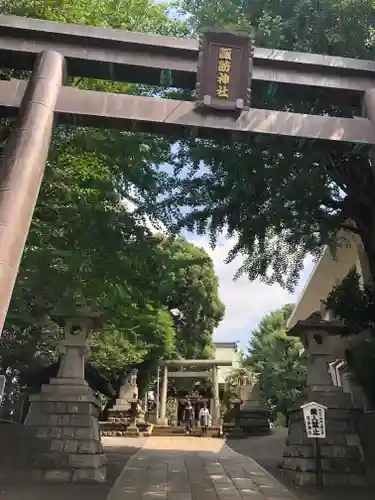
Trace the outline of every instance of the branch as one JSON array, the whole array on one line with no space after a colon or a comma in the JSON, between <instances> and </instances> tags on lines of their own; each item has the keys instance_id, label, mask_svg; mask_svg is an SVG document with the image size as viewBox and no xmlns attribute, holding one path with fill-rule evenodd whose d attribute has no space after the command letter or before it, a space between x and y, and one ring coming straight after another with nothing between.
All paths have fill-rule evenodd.
<instances>
[{"instance_id":1,"label":"branch","mask_svg":"<svg viewBox=\"0 0 375 500\"><path fill-rule=\"evenodd\" d=\"M335 222L335 227L350 231L353 233L357 234L362 237L363 231L355 226L350 224L351 223L343 222L339 222L338 218L336 215L336 220L334 216L328 216L325 214L319 213L321 214L316 214L316 219L324 222L329 224L333 230L334 227L332 223ZM338 217L342 219L342 214L341 217Z\"/></svg>"},{"instance_id":2,"label":"branch","mask_svg":"<svg viewBox=\"0 0 375 500\"><path fill-rule=\"evenodd\" d=\"M342 170L344 170L342 167L340 173L334 161L331 156L328 157L330 164L330 166L326 165L328 164L323 165L328 175L330 175L333 181L339 186L342 191L346 192L348 183L345 180L342 175Z\"/></svg>"},{"instance_id":3,"label":"branch","mask_svg":"<svg viewBox=\"0 0 375 500\"><path fill-rule=\"evenodd\" d=\"M352 225L343 223L344 224L339 224L339 227L342 229L350 231L362 237L363 231Z\"/></svg>"}]
</instances>

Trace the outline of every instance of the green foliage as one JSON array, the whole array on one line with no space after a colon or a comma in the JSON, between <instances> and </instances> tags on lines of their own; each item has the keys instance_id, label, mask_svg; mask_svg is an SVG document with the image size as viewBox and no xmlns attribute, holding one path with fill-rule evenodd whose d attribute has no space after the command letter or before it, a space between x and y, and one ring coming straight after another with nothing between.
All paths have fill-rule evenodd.
<instances>
[{"instance_id":1,"label":"green foliage","mask_svg":"<svg viewBox=\"0 0 375 500\"><path fill-rule=\"evenodd\" d=\"M293 305L288 304L280 310L265 315L257 327L252 333L249 344L249 351L246 363L257 378L261 395L274 417L279 412L286 416L288 411L303 393L306 382L306 364L302 352L302 344L294 338L286 337L286 323L293 309Z\"/></svg>"},{"instance_id":2,"label":"green foliage","mask_svg":"<svg viewBox=\"0 0 375 500\"><path fill-rule=\"evenodd\" d=\"M184 358L212 357L212 337L213 331L218 325L224 315L225 308L218 295L218 282L211 259L203 249L188 243L183 238L171 239L161 239L161 246L168 256L170 264L169 274L160 276L160 292L164 302L172 314L176 331L176 350Z\"/></svg>"},{"instance_id":3,"label":"green foliage","mask_svg":"<svg viewBox=\"0 0 375 500\"><path fill-rule=\"evenodd\" d=\"M351 335L360 333L367 329L375 337L375 305L373 285L369 284L364 286L360 276L354 267L339 285L334 288L328 296L325 302L327 309L332 310L335 316L341 319L345 327L344 333Z\"/></svg>"},{"instance_id":4,"label":"green foliage","mask_svg":"<svg viewBox=\"0 0 375 500\"><path fill-rule=\"evenodd\" d=\"M254 379L252 372L248 368L244 367L241 367L237 369L232 369L225 381L227 389L224 393L223 400L224 405L227 411L231 408L231 401L240 398L240 388L241 382L244 377L248 378L250 384L253 385Z\"/></svg>"},{"instance_id":5,"label":"green foliage","mask_svg":"<svg viewBox=\"0 0 375 500\"><path fill-rule=\"evenodd\" d=\"M99 0L59 0L54 2L47 0L1 0L0 5L1 13L42 19L65 23L78 24L85 24L91 26L119 29L172 36L183 35L186 30L183 22L168 17L169 2L161 2L155 3L149 0L111 0L107 1Z\"/></svg>"},{"instance_id":6,"label":"green foliage","mask_svg":"<svg viewBox=\"0 0 375 500\"><path fill-rule=\"evenodd\" d=\"M237 241L227 258L229 262L239 255L246 257L237 275L245 272L251 281L259 277L267 283L277 282L290 289L296 285L307 253L318 257L325 244L335 247L341 244L336 235L338 228L347 228L361 236L370 264L372 274L375 278L375 223L372 215L375 209L374 178L366 154L347 154L342 151L327 151L313 145L305 145L275 137L258 136L254 139L199 140L195 138L184 138L174 161L175 173L182 178L167 206L173 206L177 226L195 230L201 234L209 232L214 246L219 235L226 233ZM203 27L228 28L253 32L257 45L277 49L302 51L360 58L373 59L374 11L371 0L300 0L283 2L251 0L242 1L182 0L178 3L182 10L190 15L189 21L194 34ZM292 94L279 85L274 85L271 90L265 86L263 92L254 92L252 105L256 108L276 109L305 113L352 117L361 113L359 103L352 102L340 107L326 98L324 92L311 89L307 93L300 89Z\"/></svg>"},{"instance_id":7,"label":"green foliage","mask_svg":"<svg viewBox=\"0 0 375 500\"><path fill-rule=\"evenodd\" d=\"M369 406L368 410L375 410L375 404L375 339L373 335L372 337L357 343L347 352L347 360L349 371L353 381L361 387L367 399Z\"/></svg>"},{"instance_id":8,"label":"green foliage","mask_svg":"<svg viewBox=\"0 0 375 500\"><path fill-rule=\"evenodd\" d=\"M372 57L372 50L374 13L372 0L298 0L290 2L276 2L272 0L217 0L181 0L180 5L182 9L192 15L189 20L192 31L196 31L208 27L228 29L252 34L257 46L271 48L338 55L349 57Z\"/></svg>"},{"instance_id":9,"label":"green foliage","mask_svg":"<svg viewBox=\"0 0 375 500\"><path fill-rule=\"evenodd\" d=\"M180 238L176 240L151 234L145 209L168 191L167 176L158 166L170 160L172 139L115 130L100 130L78 127L57 126L54 139L0 348L1 371L28 369L55 359L54 348L61 332L47 319L51 309L69 307L78 300L84 300L88 306L103 312L106 326L104 331L94 333L91 338L92 360L101 373L111 380L118 380L123 371L139 363L147 375L159 358L183 354L209 355L213 328L217 326L224 313L218 294L218 286L212 263L207 254ZM100 0L61 0L57 2L21 0L0 1L0 12L55 21L179 36L187 34L184 23L168 16L168 5L147 0L104 2ZM149 94L153 90L126 84L99 80L69 79L70 85L110 92ZM3 122L0 137L5 140L9 132L9 122ZM5 76L27 77L11 72Z\"/></svg>"},{"instance_id":10,"label":"green foliage","mask_svg":"<svg viewBox=\"0 0 375 500\"><path fill-rule=\"evenodd\" d=\"M284 427L288 424L287 423L285 415L279 412L276 415L275 423L276 427Z\"/></svg>"},{"instance_id":11,"label":"green foliage","mask_svg":"<svg viewBox=\"0 0 375 500\"><path fill-rule=\"evenodd\" d=\"M364 286L359 275L353 267L341 284L334 288L327 298L325 304L328 309L332 310L335 316L342 321L345 328L343 332L344 335L355 335L364 332L369 333L369 338L357 342L346 352L348 367L354 382L361 386L371 407L375 409L375 309L373 285L369 284Z\"/></svg>"}]
</instances>

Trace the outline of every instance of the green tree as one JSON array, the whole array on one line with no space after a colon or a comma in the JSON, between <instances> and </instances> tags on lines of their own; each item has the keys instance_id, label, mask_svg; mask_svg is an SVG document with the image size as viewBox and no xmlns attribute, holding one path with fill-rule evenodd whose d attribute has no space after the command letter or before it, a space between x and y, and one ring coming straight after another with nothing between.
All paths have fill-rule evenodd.
<instances>
[{"instance_id":1,"label":"green tree","mask_svg":"<svg viewBox=\"0 0 375 500\"><path fill-rule=\"evenodd\" d=\"M288 411L303 393L306 383L306 366L305 359L302 353L302 345L297 339L286 337L286 323L293 309L293 305L288 304L280 310L271 313L264 316L256 329L252 332L249 344L248 356L245 362L258 379L261 396L275 418L279 412L287 418Z\"/></svg>"},{"instance_id":2,"label":"green tree","mask_svg":"<svg viewBox=\"0 0 375 500\"><path fill-rule=\"evenodd\" d=\"M213 245L219 235L226 233L237 240L228 257L229 262L239 255L246 256L238 274L246 273L251 281L259 277L268 283L277 282L291 289L297 283L305 256L309 253L318 256L326 243L333 248L343 243L337 237L337 229L346 228L360 236L370 263L371 273L375 280L375 199L373 195L375 184L373 172L365 152L348 154L341 151L325 151L314 146L304 146L291 142L287 145L281 138L257 136L257 140L198 140L194 138L184 138L174 162L176 174L184 178L167 207L181 208L176 225L203 233L210 232ZM244 2L224 0L180 0L181 9L188 14L192 34L207 26L243 30L253 33L256 45L278 49L302 51L358 58L373 59L374 21L373 1L369 0L301 0L286 2L248 0ZM353 117L361 113L358 105L338 106L326 99L323 91L296 92L292 95L279 85L264 86L261 92L253 92L252 107L285 110L306 113Z\"/></svg>"},{"instance_id":3,"label":"green tree","mask_svg":"<svg viewBox=\"0 0 375 500\"><path fill-rule=\"evenodd\" d=\"M162 275L160 289L163 302L168 308L173 317L176 333L176 351L184 358L211 357L212 353L212 338L213 330L218 326L224 315L225 308L219 297L218 286L218 280L216 276L212 260L204 250L180 237L176 239L172 238L162 238L160 243L169 260L169 272Z\"/></svg>"},{"instance_id":4,"label":"green tree","mask_svg":"<svg viewBox=\"0 0 375 500\"><path fill-rule=\"evenodd\" d=\"M362 388L368 402L370 410L375 408L375 387L373 382L375 378L375 303L372 285L364 285L354 267L342 282L331 291L326 300L326 307L333 312L335 317L343 322L343 335L357 335L361 333L367 332L366 338L358 339L346 352L346 359L351 376L354 382Z\"/></svg>"},{"instance_id":5,"label":"green tree","mask_svg":"<svg viewBox=\"0 0 375 500\"><path fill-rule=\"evenodd\" d=\"M156 167L168 159L171 143L169 139L118 131L59 126L56 131L45 175L24 254L1 344L1 371L27 369L38 360L42 363L54 359L54 347L60 331L47 320L50 309L67 307L73 302L84 299L89 305L104 312L107 330L92 336L93 360L107 376L112 377L135 363L163 356L171 356L175 349L175 331L172 317L159 295L159 287L150 278L150 272L157 274L167 259L145 223L145 217L138 211L128 209L128 200L151 200L164 192L164 175ZM0 13L7 13L62 22L71 22L170 35L184 35L183 22L169 18L167 4L155 4L149 0L125 1L104 3L94 0L62 1L56 2L17 0L0 2ZM84 79L70 79L68 83L85 88L95 88L105 91L142 93L150 90L131 85ZM3 122L1 137L6 138L9 132L9 122ZM7 76L24 77L28 75L11 72Z\"/></svg>"},{"instance_id":6,"label":"green tree","mask_svg":"<svg viewBox=\"0 0 375 500\"><path fill-rule=\"evenodd\" d=\"M186 32L184 23L168 15L170 4L166 2L155 3L149 0L110 0L104 3L100 0L60 0L53 2L46 0L1 0L0 5L1 13L36 18L58 22L119 29L172 36L180 35Z\"/></svg>"},{"instance_id":7,"label":"green tree","mask_svg":"<svg viewBox=\"0 0 375 500\"><path fill-rule=\"evenodd\" d=\"M177 356L190 357L209 357L212 352L212 332L223 317L224 307L218 296L218 283L211 259L203 250L181 238L176 239L158 236L148 238L148 245L154 250L147 255L140 247L138 257L142 257L142 263L132 260L128 265L130 271L133 264L134 282L130 288L131 274L127 276L128 289L110 280L104 289L108 295L96 299L96 304L102 305L107 320L104 331L94 333L91 338L92 361L103 375L115 385L125 370L134 365L142 364L142 369L146 374L154 367L159 359ZM54 347L59 337L59 331L48 319L47 315L53 304L51 300L49 309L43 302L44 315L37 324L29 325L35 318L35 308L29 317L22 311L15 311L13 307L9 317L12 327L5 330L1 350L2 371L10 367L24 370L54 359ZM20 297L16 295L13 305L21 303Z\"/></svg>"}]
</instances>

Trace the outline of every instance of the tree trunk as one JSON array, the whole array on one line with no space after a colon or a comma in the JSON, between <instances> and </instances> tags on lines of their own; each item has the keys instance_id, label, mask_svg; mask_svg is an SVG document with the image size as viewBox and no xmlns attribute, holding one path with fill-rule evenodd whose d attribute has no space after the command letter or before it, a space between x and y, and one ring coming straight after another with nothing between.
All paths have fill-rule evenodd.
<instances>
[{"instance_id":1,"label":"tree trunk","mask_svg":"<svg viewBox=\"0 0 375 500\"><path fill-rule=\"evenodd\" d=\"M370 274L370 281L373 285L375 282L375 221L371 221L370 224L368 220L366 224L362 224L363 232L362 237L361 237L365 254L367 259L368 265L368 270ZM374 292L375 294L375 287Z\"/></svg>"}]
</instances>

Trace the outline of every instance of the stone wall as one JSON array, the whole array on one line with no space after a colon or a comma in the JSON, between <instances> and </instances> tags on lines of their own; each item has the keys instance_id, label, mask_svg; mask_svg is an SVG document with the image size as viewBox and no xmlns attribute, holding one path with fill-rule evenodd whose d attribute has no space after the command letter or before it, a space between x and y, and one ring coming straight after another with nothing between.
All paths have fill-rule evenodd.
<instances>
[{"instance_id":1,"label":"stone wall","mask_svg":"<svg viewBox=\"0 0 375 500\"><path fill-rule=\"evenodd\" d=\"M0 455L0 484L3 485L8 482L15 483L29 482L40 478L40 472L35 469L35 464L41 455L49 452L49 448L48 443L37 438L32 430L18 423L0 420L0 448L2 452Z\"/></svg>"},{"instance_id":2,"label":"stone wall","mask_svg":"<svg viewBox=\"0 0 375 500\"><path fill-rule=\"evenodd\" d=\"M371 486L375 486L375 413L373 410L372 412L368 412L362 415L359 423L359 427L358 431L365 458L367 474L367 478L368 482Z\"/></svg>"},{"instance_id":3,"label":"stone wall","mask_svg":"<svg viewBox=\"0 0 375 500\"><path fill-rule=\"evenodd\" d=\"M327 438L319 440L321 449L323 480L325 485L345 485L366 486L366 473L364 459L362 450L357 432L357 428L361 414L360 410L352 408L328 408L326 415L326 422ZM283 455L282 468L285 473L290 476L297 485L316 485L316 454L313 439L307 438L301 409L296 409L290 412L289 431L286 446Z\"/></svg>"}]
</instances>

